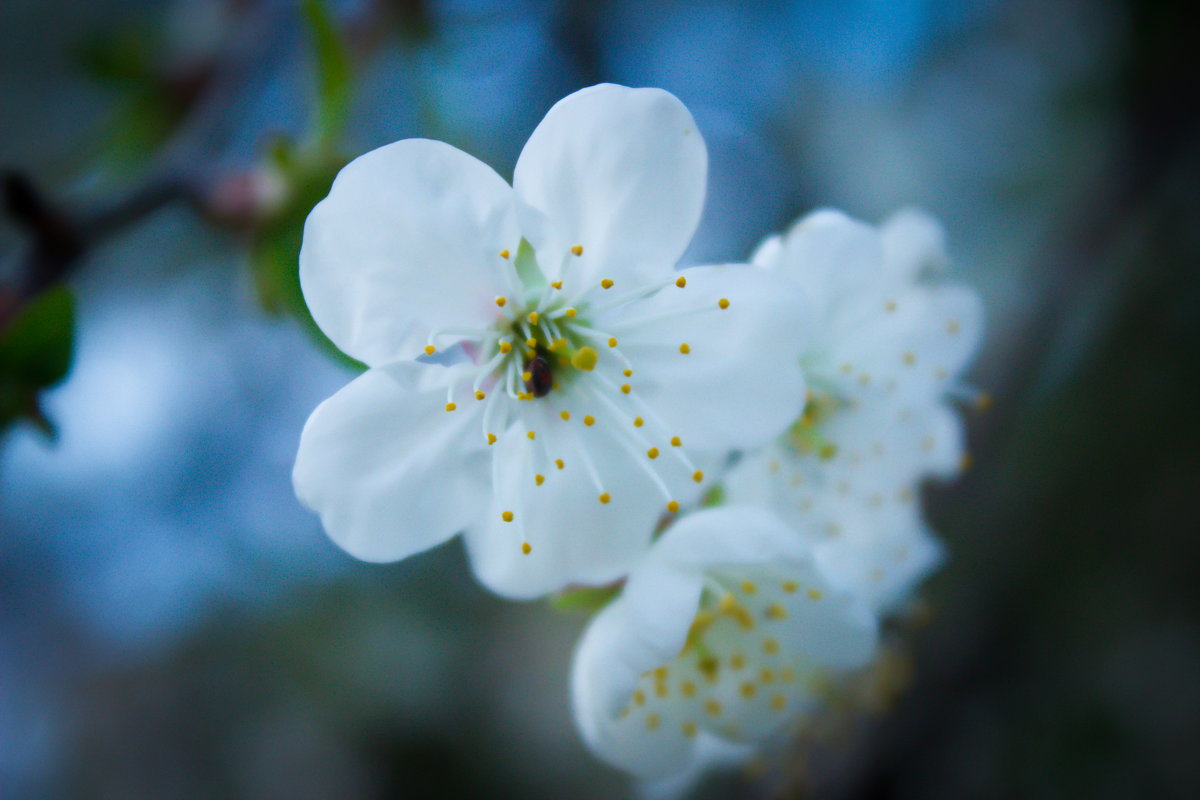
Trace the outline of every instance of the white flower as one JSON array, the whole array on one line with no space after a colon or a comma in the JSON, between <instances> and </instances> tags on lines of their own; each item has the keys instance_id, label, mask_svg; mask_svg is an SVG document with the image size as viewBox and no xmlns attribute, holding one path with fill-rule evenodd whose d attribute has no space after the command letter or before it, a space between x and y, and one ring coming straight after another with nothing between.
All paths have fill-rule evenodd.
<instances>
[{"instance_id":1,"label":"white flower","mask_svg":"<svg viewBox=\"0 0 1200 800\"><path fill-rule=\"evenodd\" d=\"M794 332L796 299L771 274L746 267L699 267L673 272L697 225L705 194L707 149L688 110L667 92L601 84L557 102L534 132L517 162L512 188L485 164L443 143L404 139L349 163L307 220L300 266L302 290L317 323L339 347L371 368L315 410L303 433L293 477L298 497L319 514L329 535L353 556L374 561L401 559L464 531L474 570L491 589L511 597L533 597L572 583L602 584L622 576L647 545L658 518L696 497L703 483L702 454L764 443L780 433L802 408L803 382ZM450 367L412 359L446 349L462 357Z\"/></svg>"},{"instance_id":2,"label":"white flower","mask_svg":"<svg viewBox=\"0 0 1200 800\"><path fill-rule=\"evenodd\" d=\"M786 235L768 238L753 259L756 265L801 284L813 308L814 322L807 328L802 357L810 394L805 413L779 441L743 460L727 478L728 501L766 504L815 541L820 560L844 581L871 595L877 608L893 607L940 560L941 547L925 528L917 501L919 484L925 477L954 475L963 460L961 421L950 400L970 398L972 391L960 382L961 374L978 347L982 325L981 305L973 290L931 279L927 273L946 264L941 228L930 217L915 211L900 212L878 230L833 211L819 211L798 221Z\"/></svg>"},{"instance_id":3,"label":"white flower","mask_svg":"<svg viewBox=\"0 0 1200 800\"><path fill-rule=\"evenodd\" d=\"M687 769L697 756L696 745L706 737L757 742L818 704L823 685L840 671L864 665L874 653L876 620L859 597L835 589L813 558L809 546L782 521L762 509L729 506L690 514L671 527L631 573L622 594L594 618L576 650L571 686L576 723L589 747L601 758L644 779L661 778Z\"/></svg>"}]
</instances>

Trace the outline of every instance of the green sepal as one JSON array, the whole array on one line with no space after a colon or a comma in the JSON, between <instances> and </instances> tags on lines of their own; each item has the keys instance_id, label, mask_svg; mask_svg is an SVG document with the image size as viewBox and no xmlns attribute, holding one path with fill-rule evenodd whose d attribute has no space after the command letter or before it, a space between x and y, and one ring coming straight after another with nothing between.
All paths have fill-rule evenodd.
<instances>
[{"instance_id":1,"label":"green sepal","mask_svg":"<svg viewBox=\"0 0 1200 800\"><path fill-rule=\"evenodd\" d=\"M582 587L567 589L552 596L549 601L550 606L553 610L565 613L579 613L592 614L601 610L619 594L620 590L619 584L603 587Z\"/></svg>"}]
</instances>

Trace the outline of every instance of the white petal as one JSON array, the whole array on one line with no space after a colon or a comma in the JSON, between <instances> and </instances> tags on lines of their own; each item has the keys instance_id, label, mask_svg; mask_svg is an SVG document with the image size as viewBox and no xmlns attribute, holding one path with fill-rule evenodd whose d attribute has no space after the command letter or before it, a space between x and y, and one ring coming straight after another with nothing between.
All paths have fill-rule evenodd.
<instances>
[{"instance_id":1,"label":"white petal","mask_svg":"<svg viewBox=\"0 0 1200 800\"><path fill-rule=\"evenodd\" d=\"M418 355L431 328L487 326L496 316L495 296L505 294L503 249L515 252L519 238L510 187L489 166L442 142L409 138L357 157L339 173L328 196L315 207L306 222L300 260L300 279L305 298L318 325L344 352L373 366Z\"/></svg>"},{"instance_id":2,"label":"white petal","mask_svg":"<svg viewBox=\"0 0 1200 800\"><path fill-rule=\"evenodd\" d=\"M764 239L755 250L750 259L750 263L754 266L766 269L772 269L777 266L783 254L783 236L779 234L772 234Z\"/></svg>"},{"instance_id":3,"label":"white petal","mask_svg":"<svg viewBox=\"0 0 1200 800\"><path fill-rule=\"evenodd\" d=\"M869 300L870 310L856 312L857 324L842 331L840 338L829 350L825 372L841 385L843 393L850 396L885 392L894 404L932 402L943 396L976 353L981 338L983 312L977 293L960 285L913 286L904 291ZM850 365L853 370L843 373L844 365Z\"/></svg>"},{"instance_id":4,"label":"white petal","mask_svg":"<svg viewBox=\"0 0 1200 800\"><path fill-rule=\"evenodd\" d=\"M467 532L466 540L476 574L490 590L507 597L527 600L573 584L603 585L624 576L646 549L658 518L665 510L667 501L632 460L633 456L619 447L603 416L594 427L584 427L577 413L569 423L560 420L549 404L537 403L548 410L532 428L519 421L495 444L495 490L491 507L478 529ZM584 447L601 480L598 488L584 465ZM513 522L504 522L502 512L513 511ZM609 493L610 503L599 502L601 491ZM565 467L559 470L552 460L562 458ZM536 440L528 440L528 429L535 430ZM527 555L521 548L525 542L532 547ZM538 473L545 477L541 486L536 483Z\"/></svg>"},{"instance_id":5,"label":"white petal","mask_svg":"<svg viewBox=\"0 0 1200 800\"><path fill-rule=\"evenodd\" d=\"M513 180L524 231L537 251L540 264L551 280L561 277L570 285L574 279L590 286L603 278L636 285L669 275L696 230L704 200L707 170L707 149L690 113L675 97L660 89L634 89L605 83L579 91L557 102L532 134L517 163ZM569 249L581 244L582 256L568 257Z\"/></svg>"},{"instance_id":6,"label":"white petal","mask_svg":"<svg viewBox=\"0 0 1200 800\"><path fill-rule=\"evenodd\" d=\"M906 208L895 213L880 227L887 271L893 280L907 282L915 281L926 269L939 269L947 263L944 229L936 219L920 209Z\"/></svg>"},{"instance_id":7,"label":"white petal","mask_svg":"<svg viewBox=\"0 0 1200 800\"><path fill-rule=\"evenodd\" d=\"M804 403L804 379L799 364L807 317L799 292L769 272L739 266L695 267L679 273L688 280L685 289L670 285L627 310L628 319L613 324L624 350L637 368L639 391L687 446L713 450L758 446L781 432L801 413ZM661 317L688 309L698 309L698 313ZM729 299L728 309L720 310L718 300Z\"/></svg>"},{"instance_id":8,"label":"white petal","mask_svg":"<svg viewBox=\"0 0 1200 800\"><path fill-rule=\"evenodd\" d=\"M595 754L610 763L643 779L660 778L682 771L692 759L695 743L683 735L673 719L664 721L653 730L632 720L618 720L616 715L621 704L627 701L643 672L667 661L678 651L670 652L653 641L639 636L641 621L632 617L629 608L618 598L595 617L586 630L575 653L571 674L572 704L576 723L585 741ZM699 580L695 580L691 610L674 621L680 629L679 642L684 637L694 615L700 592Z\"/></svg>"},{"instance_id":9,"label":"white petal","mask_svg":"<svg viewBox=\"0 0 1200 800\"><path fill-rule=\"evenodd\" d=\"M782 560L798 564L808 564L811 560L810 550L778 516L762 508L729 505L705 510L690 514L671 527L656 544L647 561L654 564L702 571L717 565L740 564L762 564ZM635 582L640 580L636 574L631 577L628 590L636 589Z\"/></svg>"},{"instance_id":10,"label":"white petal","mask_svg":"<svg viewBox=\"0 0 1200 800\"><path fill-rule=\"evenodd\" d=\"M882 245L878 233L870 226L850 218L840 212L826 209L813 212L795 223L786 235L777 268L800 284L822 325L830 325L837 305L847 298L859 296L878 279L883 261Z\"/></svg>"},{"instance_id":11,"label":"white petal","mask_svg":"<svg viewBox=\"0 0 1200 800\"><path fill-rule=\"evenodd\" d=\"M445 391L422 391L415 386L425 371L445 369L434 365L400 364L368 370L315 409L304 428L293 473L296 494L307 507L319 513L328 536L349 553L366 561L393 561L435 546L474 522L487 499L486 462L478 444L478 419L468 410L444 411Z\"/></svg>"}]
</instances>

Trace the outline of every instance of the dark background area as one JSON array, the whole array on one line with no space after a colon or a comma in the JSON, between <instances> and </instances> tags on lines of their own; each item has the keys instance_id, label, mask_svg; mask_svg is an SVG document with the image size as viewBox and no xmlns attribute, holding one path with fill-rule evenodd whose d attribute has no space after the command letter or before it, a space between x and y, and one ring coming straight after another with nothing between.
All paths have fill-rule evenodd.
<instances>
[{"instance_id":1,"label":"dark background area","mask_svg":"<svg viewBox=\"0 0 1200 800\"><path fill-rule=\"evenodd\" d=\"M589 757L573 730L565 687L572 646L586 618L491 598L472 582L458 543L393 566L358 564L337 551L292 496L289 469L306 414L352 375L314 336L295 287L299 223L346 158L404 136L445 138L508 175L525 139L555 99L599 80L668 88L691 108L710 149L709 205L688 261L743 260L761 237L816 206L835 206L875 223L902 205L924 206L946 223L955 277L980 289L989 312L988 335L971 379L994 398L990 411L968 414L973 468L954 485L929 487L925 502L951 556L927 589L928 620L906 632L895 694L868 713L842 714L816 742L783 743L750 768L721 773L694 787L694 797L1107 798L1200 796L1200 421L1200 135L1199 27L1180 3L1103 0L718 2L269 2L11 2L0 7L0 425L0 770L0 797L161 798L594 798L627 796L625 779ZM39 325L11 333L36 308Z\"/></svg>"}]
</instances>

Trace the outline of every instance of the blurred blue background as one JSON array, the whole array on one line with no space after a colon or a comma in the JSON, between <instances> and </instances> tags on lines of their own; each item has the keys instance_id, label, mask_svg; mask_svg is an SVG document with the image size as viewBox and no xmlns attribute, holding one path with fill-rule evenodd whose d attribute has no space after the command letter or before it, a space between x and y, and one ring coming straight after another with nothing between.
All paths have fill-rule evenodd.
<instances>
[{"instance_id":1,"label":"blurred blue background","mask_svg":"<svg viewBox=\"0 0 1200 800\"><path fill-rule=\"evenodd\" d=\"M405 136L444 138L509 175L525 139L555 99L600 80L669 89L693 111L710 150L709 202L689 262L744 260L762 237L812 208L831 205L875 223L905 204L926 207L945 222L956 276L984 294L990 329L973 380L996 397L993 411L969 418L975 469L956 486L931 488L927 501L952 557L931 588L932 622L915 636L913 676L885 714L853 721L809 757L717 777L694 790L701 797L1196 797L1200 792L1200 631L1197 626L1200 439L1195 411L1200 321L1196 30L1174 3L1121 0L814 0L810 2L532 2L353 0L329 8L349 58L350 110L333 138L312 145L328 106L316 88L330 75L300 5L275 0L145 2L9 0L0 7L0 157L10 206L0 228L1 313L64 281L75 294L74 364L63 382L36 395L56 439L21 421L0 438L0 798L620 797L624 779L590 759L572 730L565 683L572 645L585 619L491 599L472 583L457 542L395 566L361 565L336 550L292 494L289 471L306 414L352 375L312 337L290 285L297 225L343 159ZM45 216L70 222L73 248L53 248Z\"/></svg>"}]
</instances>

